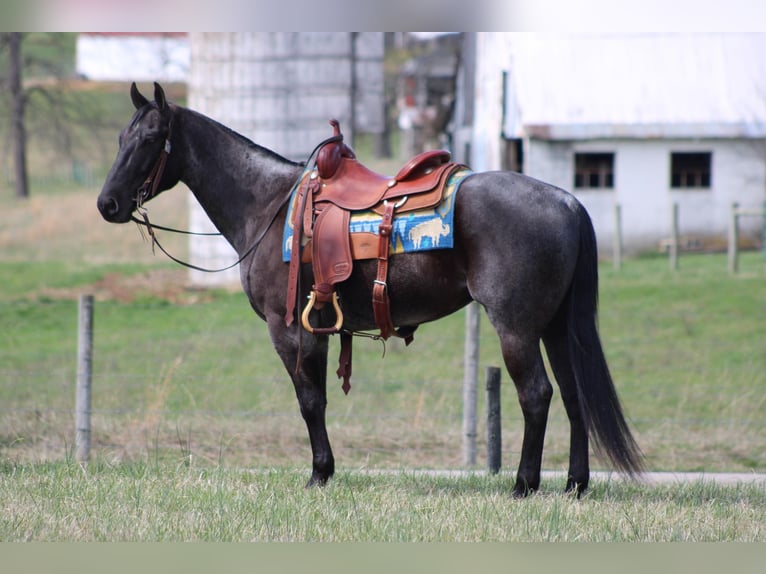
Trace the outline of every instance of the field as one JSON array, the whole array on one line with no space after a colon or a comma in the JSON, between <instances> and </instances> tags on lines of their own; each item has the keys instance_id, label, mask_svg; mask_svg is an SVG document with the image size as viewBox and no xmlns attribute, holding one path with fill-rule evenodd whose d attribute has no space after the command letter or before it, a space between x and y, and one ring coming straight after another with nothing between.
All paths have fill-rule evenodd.
<instances>
[{"instance_id":1,"label":"field","mask_svg":"<svg viewBox=\"0 0 766 574\"><path fill-rule=\"evenodd\" d=\"M484 393L479 393L479 463L468 476L444 477L415 473L420 469L460 469L464 313L419 328L413 346L355 341L353 389L347 397L330 374L328 424L339 472L327 489L305 491L302 487L309 474L310 448L291 385L265 330L238 288L202 291L186 287L186 272L152 251L135 227L104 224L94 207L101 167L93 166L93 183L35 176L30 200L18 201L5 181L0 181L0 434L0 540L84 540L475 541L766 541L766 493L763 486L722 487L707 483L654 487L599 480L581 502L561 494L563 482L544 480L540 494L521 502L508 498L521 442L522 419L512 384L503 373L503 471L497 476L484 475ZM744 253L738 276L728 276L723 254L683 254L679 272L669 271L666 257L654 253L629 260L618 273L606 262L601 266L600 327L609 363L636 437L652 471L766 472L766 272L762 253ZM93 463L82 469L73 459L77 300L85 292L96 296L93 409ZM568 430L562 402L554 396L543 464L548 471L567 469ZM185 228L184 191L176 188L151 203L150 211L155 222ZM485 317L481 318L481 368L502 364L494 335ZM163 245L182 258L188 253L183 238L163 235ZM99 158L115 154L116 128L107 140L99 142ZM31 159L35 171L57 158L38 153ZM332 373L338 349L334 340L329 354ZM111 100L91 95L108 108ZM593 469L608 468L594 458Z\"/></svg>"},{"instance_id":2,"label":"field","mask_svg":"<svg viewBox=\"0 0 766 574\"><path fill-rule=\"evenodd\" d=\"M303 491L310 460L308 442L289 381L272 350L267 333L238 290L199 291L185 288L185 273L152 253L134 227L103 224L93 206L96 189L39 194L24 202L4 198L0 243L2 343L0 347L0 497L3 501L0 540L677 540L765 540L766 494L762 486L721 487L710 484L652 487L602 481L579 503L559 493L564 485L548 480L540 494L520 504L507 498L521 440L521 419L512 387L504 374L503 417L504 470L499 476L429 477L408 472L422 468L460 469L463 313L421 328L411 349L390 342L383 359L380 343L356 342L354 385L348 397L332 381L329 390L329 429L340 471L328 489ZM645 257L628 261L620 273L602 264L601 330L610 363L627 411L651 470L766 472L766 437L763 432L766 379L766 284L761 253L745 253L740 275L728 277L723 255L687 255L677 273L670 272L664 257ZM94 462L85 471L72 461L77 301L79 293L97 296L93 394ZM544 462L545 469L565 470L568 436L562 405L554 399ZM155 219L183 226L173 203L183 197L174 189L151 206ZM482 320L481 365L500 365L498 349L486 320ZM394 475L365 475L365 469L399 469ZM170 237L167 245L183 257L185 245Z\"/></svg>"}]
</instances>

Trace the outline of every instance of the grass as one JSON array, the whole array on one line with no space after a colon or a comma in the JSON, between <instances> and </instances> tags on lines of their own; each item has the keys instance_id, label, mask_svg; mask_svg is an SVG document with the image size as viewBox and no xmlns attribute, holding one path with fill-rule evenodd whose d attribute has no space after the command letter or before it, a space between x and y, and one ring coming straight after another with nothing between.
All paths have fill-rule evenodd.
<instances>
[{"instance_id":1,"label":"grass","mask_svg":"<svg viewBox=\"0 0 766 574\"><path fill-rule=\"evenodd\" d=\"M507 497L511 477L480 474L446 478L409 473L379 476L350 471L341 472L325 489L303 489L304 472L286 468L253 471L144 463L113 465L99 463L84 469L73 463L61 462L43 465L3 465L0 476L0 539L4 541L311 541L335 542L350 541L400 542L405 541L540 541L617 542L766 541L766 489L754 486L721 487L702 482L670 487L642 487L625 483L598 482L581 501L564 494L540 494L519 502Z\"/></svg>"},{"instance_id":2,"label":"grass","mask_svg":"<svg viewBox=\"0 0 766 574\"><path fill-rule=\"evenodd\" d=\"M0 307L2 322L0 353L0 456L19 462L60 460L71 446L78 294L88 292L96 294L93 418L95 450L111 462L141 460L149 453L162 460L176 460L181 453L215 465L221 456L232 466L290 465L309 460L307 438L290 383L273 349L264 324L253 315L243 294L237 290L200 291L185 289L185 272L151 252L134 227L103 224L93 208L96 189L77 192L41 194L24 203L10 199L0 224ZM683 256L679 273L669 272L665 258L645 257L628 261L620 273L605 264L601 269L601 330L612 371L629 417L652 470L685 471L766 471L766 439L761 432L766 392L765 330L766 292L762 254L745 253L740 275L729 277L723 254ZM463 313L421 327L411 349L391 341L387 346L364 340L356 342L353 389L346 397L330 375L328 424L338 464L347 468L360 466L457 468L461 463ZM515 467L520 446L522 423L514 392L504 374L503 423L504 467ZM568 455L568 428L560 400L553 402L544 462L545 469L565 469ZM183 192L174 189L151 205L156 220L183 226L174 204ZM486 319L482 321L480 365L501 365L497 341ZM168 238L174 252L184 255L185 245ZM332 341L330 361L337 360L337 341ZM483 427L480 423L479 452L483 452Z\"/></svg>"}]
</instances>

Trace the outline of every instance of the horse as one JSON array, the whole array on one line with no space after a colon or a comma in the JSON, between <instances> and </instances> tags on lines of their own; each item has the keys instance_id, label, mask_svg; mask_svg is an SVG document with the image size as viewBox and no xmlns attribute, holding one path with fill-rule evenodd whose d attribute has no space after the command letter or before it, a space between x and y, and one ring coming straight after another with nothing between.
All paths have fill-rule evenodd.
<instances>
[{"instance_id":1,"label":"horse","mask_svg":"<svg viewBox=\"0 0 766 574\"><path fill-rule=\"evenodd\" d=\"M539 490L544 439L553 389L543 361L542 340L569 419L570 445L566 492L584 493L590 480L589 447L617 471L637 480L643 471L645 459L629 428L606 361L597 326L598 288L597 249L593 224L583 205L567 191L514 171L475 172L464 179L455 199L453 248L391 255L388 279L392 323L411 332L419 325L446 316L475 301L483 307L498 336L505 365L516 389L525 427L512 496L522 497ZM168 101L161 86L155 82L152 102L132 84L129 92L136 112L120 134L118 152L98 197L97 206L104 220L114 223L129 223L144 203L182 181L195 196L215 226L238 253L241 285L255 314L266 322L274 348L290 376L308 433L312 456L312 471L306 487L326 484L335 472L335 461L326 427L328 334L310 334L296 321L285 321L288 266L281 258L283 233L291 190L304 172L305 163L289 160L199 113ZM344 312L343 328L351 332L370 331L376 326L370 301L377 271L374 260L355 261L350 277L337 285ZM311 264L301 265L302 301L312 280ZM320 310L312 309L312 322L333 319L328 305Z\"/></svg>"}]
</instances>

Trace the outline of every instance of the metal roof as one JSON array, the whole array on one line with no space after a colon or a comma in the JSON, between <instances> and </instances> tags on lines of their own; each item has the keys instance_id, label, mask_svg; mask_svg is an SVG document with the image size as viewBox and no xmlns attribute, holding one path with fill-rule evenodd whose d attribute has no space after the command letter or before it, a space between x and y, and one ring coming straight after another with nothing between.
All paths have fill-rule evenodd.
<instances>
[{"instance_id":1,"label":"metal roof","mask_svg":"<svg viewBox=\"0 0 766 574\"><path fill-rule=\"evenodd\" d=\"M576 34L512 34L506 42L511 54L505 56L508 73L506 91L504 130L508 137L528 136L549 139L576 139L629 137L766 137L766 34L753 33L635 34L630 35Z\"/></svg>"}]
</instances>

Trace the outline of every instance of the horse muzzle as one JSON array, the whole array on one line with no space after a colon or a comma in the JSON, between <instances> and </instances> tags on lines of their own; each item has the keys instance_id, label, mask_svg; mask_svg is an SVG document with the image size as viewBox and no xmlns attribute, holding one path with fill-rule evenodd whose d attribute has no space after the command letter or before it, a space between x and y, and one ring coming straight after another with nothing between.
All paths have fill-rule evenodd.
<instances>
[{"instance_id":1,"label":"horse muzzle","mask_svg":"<svg viewBox=\"0 0 766 574\"><path fill-rule=\"evenodd\" d=\"M97 204L98 209L104 219L109 222L114 223L124 223L130 221L130 217L132 213L132 209L128 210L122 209L122 207L116 198L102 194L98 197Z\"/></svg>"}]
</instances>

